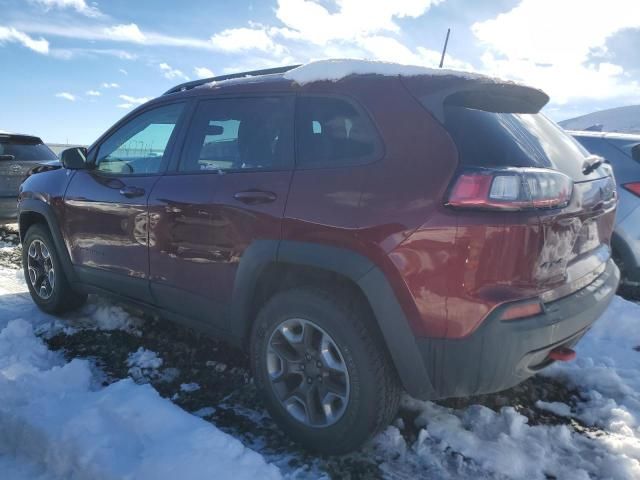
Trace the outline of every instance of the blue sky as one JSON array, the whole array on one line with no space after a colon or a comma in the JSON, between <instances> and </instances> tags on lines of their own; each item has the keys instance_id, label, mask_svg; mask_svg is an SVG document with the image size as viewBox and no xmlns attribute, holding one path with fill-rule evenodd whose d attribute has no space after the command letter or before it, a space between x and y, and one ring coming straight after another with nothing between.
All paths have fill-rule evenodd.
<instances>
[{"instance_id":1,"label":"blue sky","mask_svg":"<svg viewBox=\"0 0 640 480\"><path fill-rule=\"evenodd\" d=\"M84 0L0 0L0 130L17 131L38 135L49 142L90 143L133 107L188 79L331 57L368 58L436 67L447 26L453 30L445 66L485 73L524 82L544 89L553 99L544 111L557 121L598 109L640 103L640 0L497 0L491 1L455 0L270 0L266 1L166 0L114 0L95 2Z\"/></svg>"}]
</instances>

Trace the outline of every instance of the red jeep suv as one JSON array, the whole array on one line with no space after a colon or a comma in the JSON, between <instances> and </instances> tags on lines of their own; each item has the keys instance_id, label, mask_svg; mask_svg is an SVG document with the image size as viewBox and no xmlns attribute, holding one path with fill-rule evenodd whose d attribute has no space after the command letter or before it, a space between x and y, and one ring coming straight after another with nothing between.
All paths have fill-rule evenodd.
<instances>
[{"instance_id":1,"label":"red jeep suv","mask_svg":"<svg viewBox=\"0 0 640 480\"><path fill-rule=\"evenodd\" d=\"M364 61L322 61L300 66L245 73L182 84L130 113L88 148L64 151L61 166L42 168L23 182L18 203L25 275L33 299L44 312L61 312L79 306L90 292L111 294L241 346L249 352L255 382L273 418L296 440L316 451L340 454L359 446L393 419L402 389L420 399L438 399L499 391L515 385L555 361L573 357L573 347L611 302L620 274L609 256L616 204L615 184L610 169L539 112L549 99L541 90L477 75Z\"/></svg>"}]
</instances>

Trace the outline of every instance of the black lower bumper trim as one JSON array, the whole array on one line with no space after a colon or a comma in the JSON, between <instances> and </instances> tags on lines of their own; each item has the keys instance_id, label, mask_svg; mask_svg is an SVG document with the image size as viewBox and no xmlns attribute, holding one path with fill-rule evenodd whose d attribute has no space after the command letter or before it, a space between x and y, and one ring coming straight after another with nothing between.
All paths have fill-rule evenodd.
<instances>
[{"instance_id":1,"label":"black lower bumper trim","mask_svg":"<svg viewBox=\"0 0 640 480\"><path fill-rule=\"evenodd\" d=\"M501 308L496 309L471 336L461 339L418 339L417 342L435 392L435 398L459 397L500 391L516 385L551 363L548 357L549 351L559 346L573 347L605 310L615 294L620 278L619 270L610 259L604 272L589 285L568 296L545 305L545 314L518 320L500 321Z\"/></svg>"}]
</instances>

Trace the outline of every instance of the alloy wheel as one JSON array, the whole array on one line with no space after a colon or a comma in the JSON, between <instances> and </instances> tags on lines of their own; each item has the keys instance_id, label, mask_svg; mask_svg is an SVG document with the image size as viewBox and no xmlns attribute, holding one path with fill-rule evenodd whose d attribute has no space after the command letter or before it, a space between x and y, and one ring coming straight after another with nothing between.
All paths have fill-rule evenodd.
<instances>
[{"instance_id":1,"label":"alloy wheel","mask_svg":"<svg viewBox=\"0 0 640 480\"><path fill-rule=\"evenodd\" d=\"M30 243L28 250L28 272L29 280L35 292L41 299L46 300L50 298L54 291L55 285L55 271L51 254L46 244L37 238Z\"/></svg>"},{"instance_id":2,"label":"alloy wheel","mask_svg":"<svg viewBox=\"0 0 640 480\"><path fill-rule=\"evenodd\" d=\"M266 354L267 370L272 389L281 404L293 418L307 426L316 427L327 427L336 423L343 415L349 402L350 388L348 371L341 351L334 340L327 332L311 321L297 318L293 318L284 321L274 330L270 337Z\"/></svg>"}]
</instances>

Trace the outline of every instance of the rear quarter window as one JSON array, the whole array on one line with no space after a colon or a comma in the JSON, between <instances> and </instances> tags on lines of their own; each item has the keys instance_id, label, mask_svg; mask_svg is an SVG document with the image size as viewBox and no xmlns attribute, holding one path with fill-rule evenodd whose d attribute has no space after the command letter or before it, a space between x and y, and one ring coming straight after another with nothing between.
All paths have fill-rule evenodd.
<instances>
[{"instance_id":1,"label":"rear quarter window","mask_svg":"<svg viewBox=\"0 0 640 480\"><path fill-rule=\"evenodd\" d=\"M378 159L381 151L381 142L374 126L367 114L359 107L347 99L327 96L302 96L297 99L296 112L296 144L297 148L296 163L298 168L310 168L335 167L366 164Z\"/></svg>"}]
</instances>

